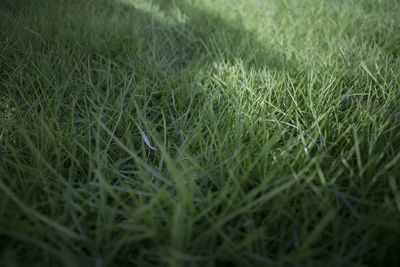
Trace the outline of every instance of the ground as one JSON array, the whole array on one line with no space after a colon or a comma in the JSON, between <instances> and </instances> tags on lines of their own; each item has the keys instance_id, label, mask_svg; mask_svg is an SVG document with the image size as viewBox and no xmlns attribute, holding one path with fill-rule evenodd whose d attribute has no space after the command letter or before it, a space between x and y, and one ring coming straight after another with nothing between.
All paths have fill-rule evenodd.
<instances>
[{"instance_id":1,"label":"ground","mask_svg":"<svg viewBox=\"0 0 400 267\"><path fill-rule=\"evenodd\" d=\"M0 193L0 261L6 265L79 266L400 266L400 233L400 67L400 3L395 0L301 0L212 0L122 0L37 0L3 0L0 4Z\"/></svg>"}]
</instances>

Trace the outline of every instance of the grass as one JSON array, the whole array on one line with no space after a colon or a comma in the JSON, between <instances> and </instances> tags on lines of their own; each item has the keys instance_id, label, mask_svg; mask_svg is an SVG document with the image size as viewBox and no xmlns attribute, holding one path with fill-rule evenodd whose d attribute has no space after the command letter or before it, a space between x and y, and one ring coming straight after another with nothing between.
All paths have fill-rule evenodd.
<instances>
[{"instance_id":1,"label":"grass","mask_svg":"<svg viewBox=\"0 0 400 267\"><path fill-rule=\"evenodd\" d=\"M400 3L395 0L337 0L333 1L191 0L159 1L133 0L53 1L3 0L0 4L0 91L0 154L0 260L7 266L297 266L400 266L400 260L400 40Z\"/></svg>"}]
</instances>

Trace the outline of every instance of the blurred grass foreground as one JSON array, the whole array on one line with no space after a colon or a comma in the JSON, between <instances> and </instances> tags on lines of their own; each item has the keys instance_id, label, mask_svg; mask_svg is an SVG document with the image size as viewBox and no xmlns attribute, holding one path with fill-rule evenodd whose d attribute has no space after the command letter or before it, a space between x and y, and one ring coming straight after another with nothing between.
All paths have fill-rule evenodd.
<instances>
[{"instance_id":1,"label":"blurred grass foreground","mask_svg":"<svg viewBox=\"0 0 400 267\"><path fill-rule=\"evenodd\" d=\"M168 0L1 0L0 8L0 263L8 266L400 266L400 2L396 0Z\"/></svg>"}]
</instances>

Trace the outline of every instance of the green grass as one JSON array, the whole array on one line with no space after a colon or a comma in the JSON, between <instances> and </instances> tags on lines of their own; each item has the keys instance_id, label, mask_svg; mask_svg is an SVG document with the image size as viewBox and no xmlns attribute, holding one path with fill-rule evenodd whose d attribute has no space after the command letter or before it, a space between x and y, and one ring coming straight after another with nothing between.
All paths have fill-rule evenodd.
<instances>
[{"instance_id":1,"label":"green grass","mask_svg":"<svg viewBox=\"0 0 400 267\"><path fill-rule=\"evenodd\" d=\"M27 1L2 0L0 4L0 195L0 262L8 266L374 266L400 266L400 2L395 0L286 0L170 0L107 0Z\"/></svg>"}]
</instances>

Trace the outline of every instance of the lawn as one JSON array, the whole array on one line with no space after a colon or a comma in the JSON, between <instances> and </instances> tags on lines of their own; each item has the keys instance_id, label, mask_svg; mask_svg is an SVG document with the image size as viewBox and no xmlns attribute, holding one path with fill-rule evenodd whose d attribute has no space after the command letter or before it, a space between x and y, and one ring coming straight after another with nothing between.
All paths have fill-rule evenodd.
<instances>
[{"instance_id":1,"label":"lawn","mask_svg":"<svg viewBox=\"0 0 400 267\"><path fill-rule=\"evenodd\" d=\"M0 0L0 262L6 266L371 266L400 266L400 2L395 0L74 0Z\"/></svg>"}]
</instances>

